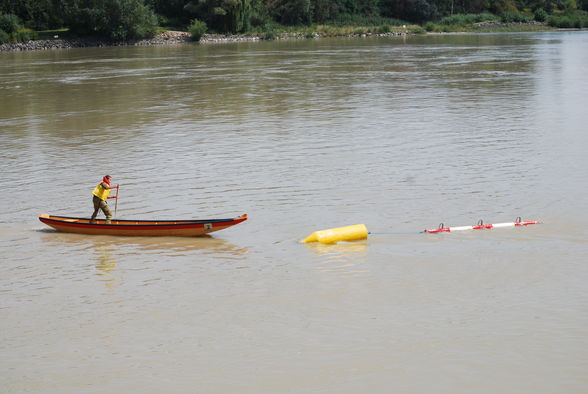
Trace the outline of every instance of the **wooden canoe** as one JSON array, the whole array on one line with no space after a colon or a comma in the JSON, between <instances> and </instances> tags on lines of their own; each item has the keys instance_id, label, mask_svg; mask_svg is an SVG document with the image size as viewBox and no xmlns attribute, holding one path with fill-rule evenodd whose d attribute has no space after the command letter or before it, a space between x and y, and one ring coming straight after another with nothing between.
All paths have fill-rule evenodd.
<instances>
[{"instance_id":1,"label":"wooden canoe","mask_svg":"<svg viewBox=\"0 0 588 394\"><path fill-rule=\"evenodd\" d=\"M235 218L225 219L185 220L112 220L111 224L105 224L105 219L97 219L94 223L90 223L88 218L76 218L43 214L38 217L40 221L57 230L62 232L97 235L138 236L200 236L227 228L247 220L247 214Z\"/></svg>"}]
</instances>

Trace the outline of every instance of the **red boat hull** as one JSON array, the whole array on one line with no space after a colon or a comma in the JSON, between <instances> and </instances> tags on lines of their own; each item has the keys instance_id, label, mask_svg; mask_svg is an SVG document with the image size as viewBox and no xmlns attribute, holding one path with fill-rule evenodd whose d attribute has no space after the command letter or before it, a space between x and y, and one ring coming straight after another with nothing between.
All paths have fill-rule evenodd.
<instances>
[{"instance_id":1,"label":"red boat hull","mask_svg":"<svg viewBox=\"0 0 588 394\"><path fill-rule=\"evenodd\" d=\"M105 220L97 220L91 224L87 218L77 218L58 216L44 214L39 216L40 221L57 230L63 232L96 235L139 236L200 236L227 228L235 225L247 220L247 214L235 218L225 219L191 220L163 220L157 221L135 220L112 220L112 224L105 224Z\"/></svg>"}]
</instances>

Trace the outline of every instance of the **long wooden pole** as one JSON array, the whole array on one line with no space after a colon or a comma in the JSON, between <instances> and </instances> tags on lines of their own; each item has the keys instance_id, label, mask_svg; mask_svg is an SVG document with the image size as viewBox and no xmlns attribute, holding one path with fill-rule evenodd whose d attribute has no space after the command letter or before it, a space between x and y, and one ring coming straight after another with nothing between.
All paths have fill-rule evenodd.
<instances>
[{"instance_id":1,"label":"long wooden pole","mask_svg":"<svg viewBox=\"0 0 588 394\"><path fill-rule=\"evenodd\" d=\"M117 192L115 198L115 212L114 216L116 217L117 207L118 203L119 187L121 185L117 185Z\"/></svg>"}]
</instances>

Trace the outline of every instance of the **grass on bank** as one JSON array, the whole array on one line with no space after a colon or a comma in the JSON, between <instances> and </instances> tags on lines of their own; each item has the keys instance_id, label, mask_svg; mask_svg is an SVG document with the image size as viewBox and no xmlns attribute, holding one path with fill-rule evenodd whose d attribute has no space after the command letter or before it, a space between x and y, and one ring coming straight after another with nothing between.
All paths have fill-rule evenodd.
<instances>
[{"instance_id":1,"label":"grass on bank","mask_svg":"<svg viewBox=\"0 0 588 394\"><path fill-rule=\"evenodd\" d=\"M298 26L287 26L270 25L253 31L249 34L261 36L264 39L272 39L293 37L298 38L302 37L306 38L323 37L339 37L393 33L409 33L413 34L424 33L424 31L419 25L410 25L392 26L387 23L382 25L367 26L355 25L344 26L326 25Z\"/></svg>"},{"instance_id":2,"label":"grass on bank","mask_svg":"<svg viewBox=\"0 0 588 394\"><path fill-rule=\"evenodd\" d=\"M560 14L555 14L547 17L547 23L551 26L561 28L566 28L583 29L588 28L588 12L584 11L576 11Z\"/></svg>"},{"instance_id":3,"label":"grass on bank","mask_svg":"<svg viewBox=\"0 0 588 394\"><path fill-rule=\"evenodd\" d=\"M64 28L60 29L52 30L37 31L37 39L42 40L66 39L73 39L77 37L72 34L68 28Z\"/></svg>"},{"instance_id":4,"label":"grass on bank","mask_svg":"<svg viewBox=\"0 0 588 394\"><path fill-rule=\"evenodd\" d=\"M457 14L443 18L438 21L425 23L424 27L426 31L431 32L517 32L540 31L550 30L554 28L575 28L582 29L588 27L588 12L577 10L570 10L549 15L541 9L531 12L529 9L521 13L506 13L500 16L488 13L476 14Z\"/></svg>"}]
</instances>

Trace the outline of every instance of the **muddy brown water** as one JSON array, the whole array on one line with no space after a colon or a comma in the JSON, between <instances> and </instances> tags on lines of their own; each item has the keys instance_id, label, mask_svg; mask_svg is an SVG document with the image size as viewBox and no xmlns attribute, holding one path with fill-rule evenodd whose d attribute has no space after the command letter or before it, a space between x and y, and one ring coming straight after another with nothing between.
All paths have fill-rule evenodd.
<instances>
[{"instance_id":1,"label":"muddy brown water","mask_svg":"<svg viewBox=\"0 0 588 394\"><path fill-rule=\"evenodd\" d=\"M0 208L0 368L0 392L15 393L143 392L208 393L560 393L586 393L588 354L587 238L588 132L588 32L427 36L423 37L309 40L228 44L73 49L22 53L0 53L0 186L5 195ZM106 172L121 184L118 219L226 218L248 213L249 221L205 238L123 238L55 233L36 220L41 212L84 217L91 215L90 191ZM305 245L297 242L315 230L362 223L375 233L365 241L333 245ZM434 235L417 232L443 223L450 226L513 221L517 216L544 222L536 226Z\"/></svg>"}]
</instances>

